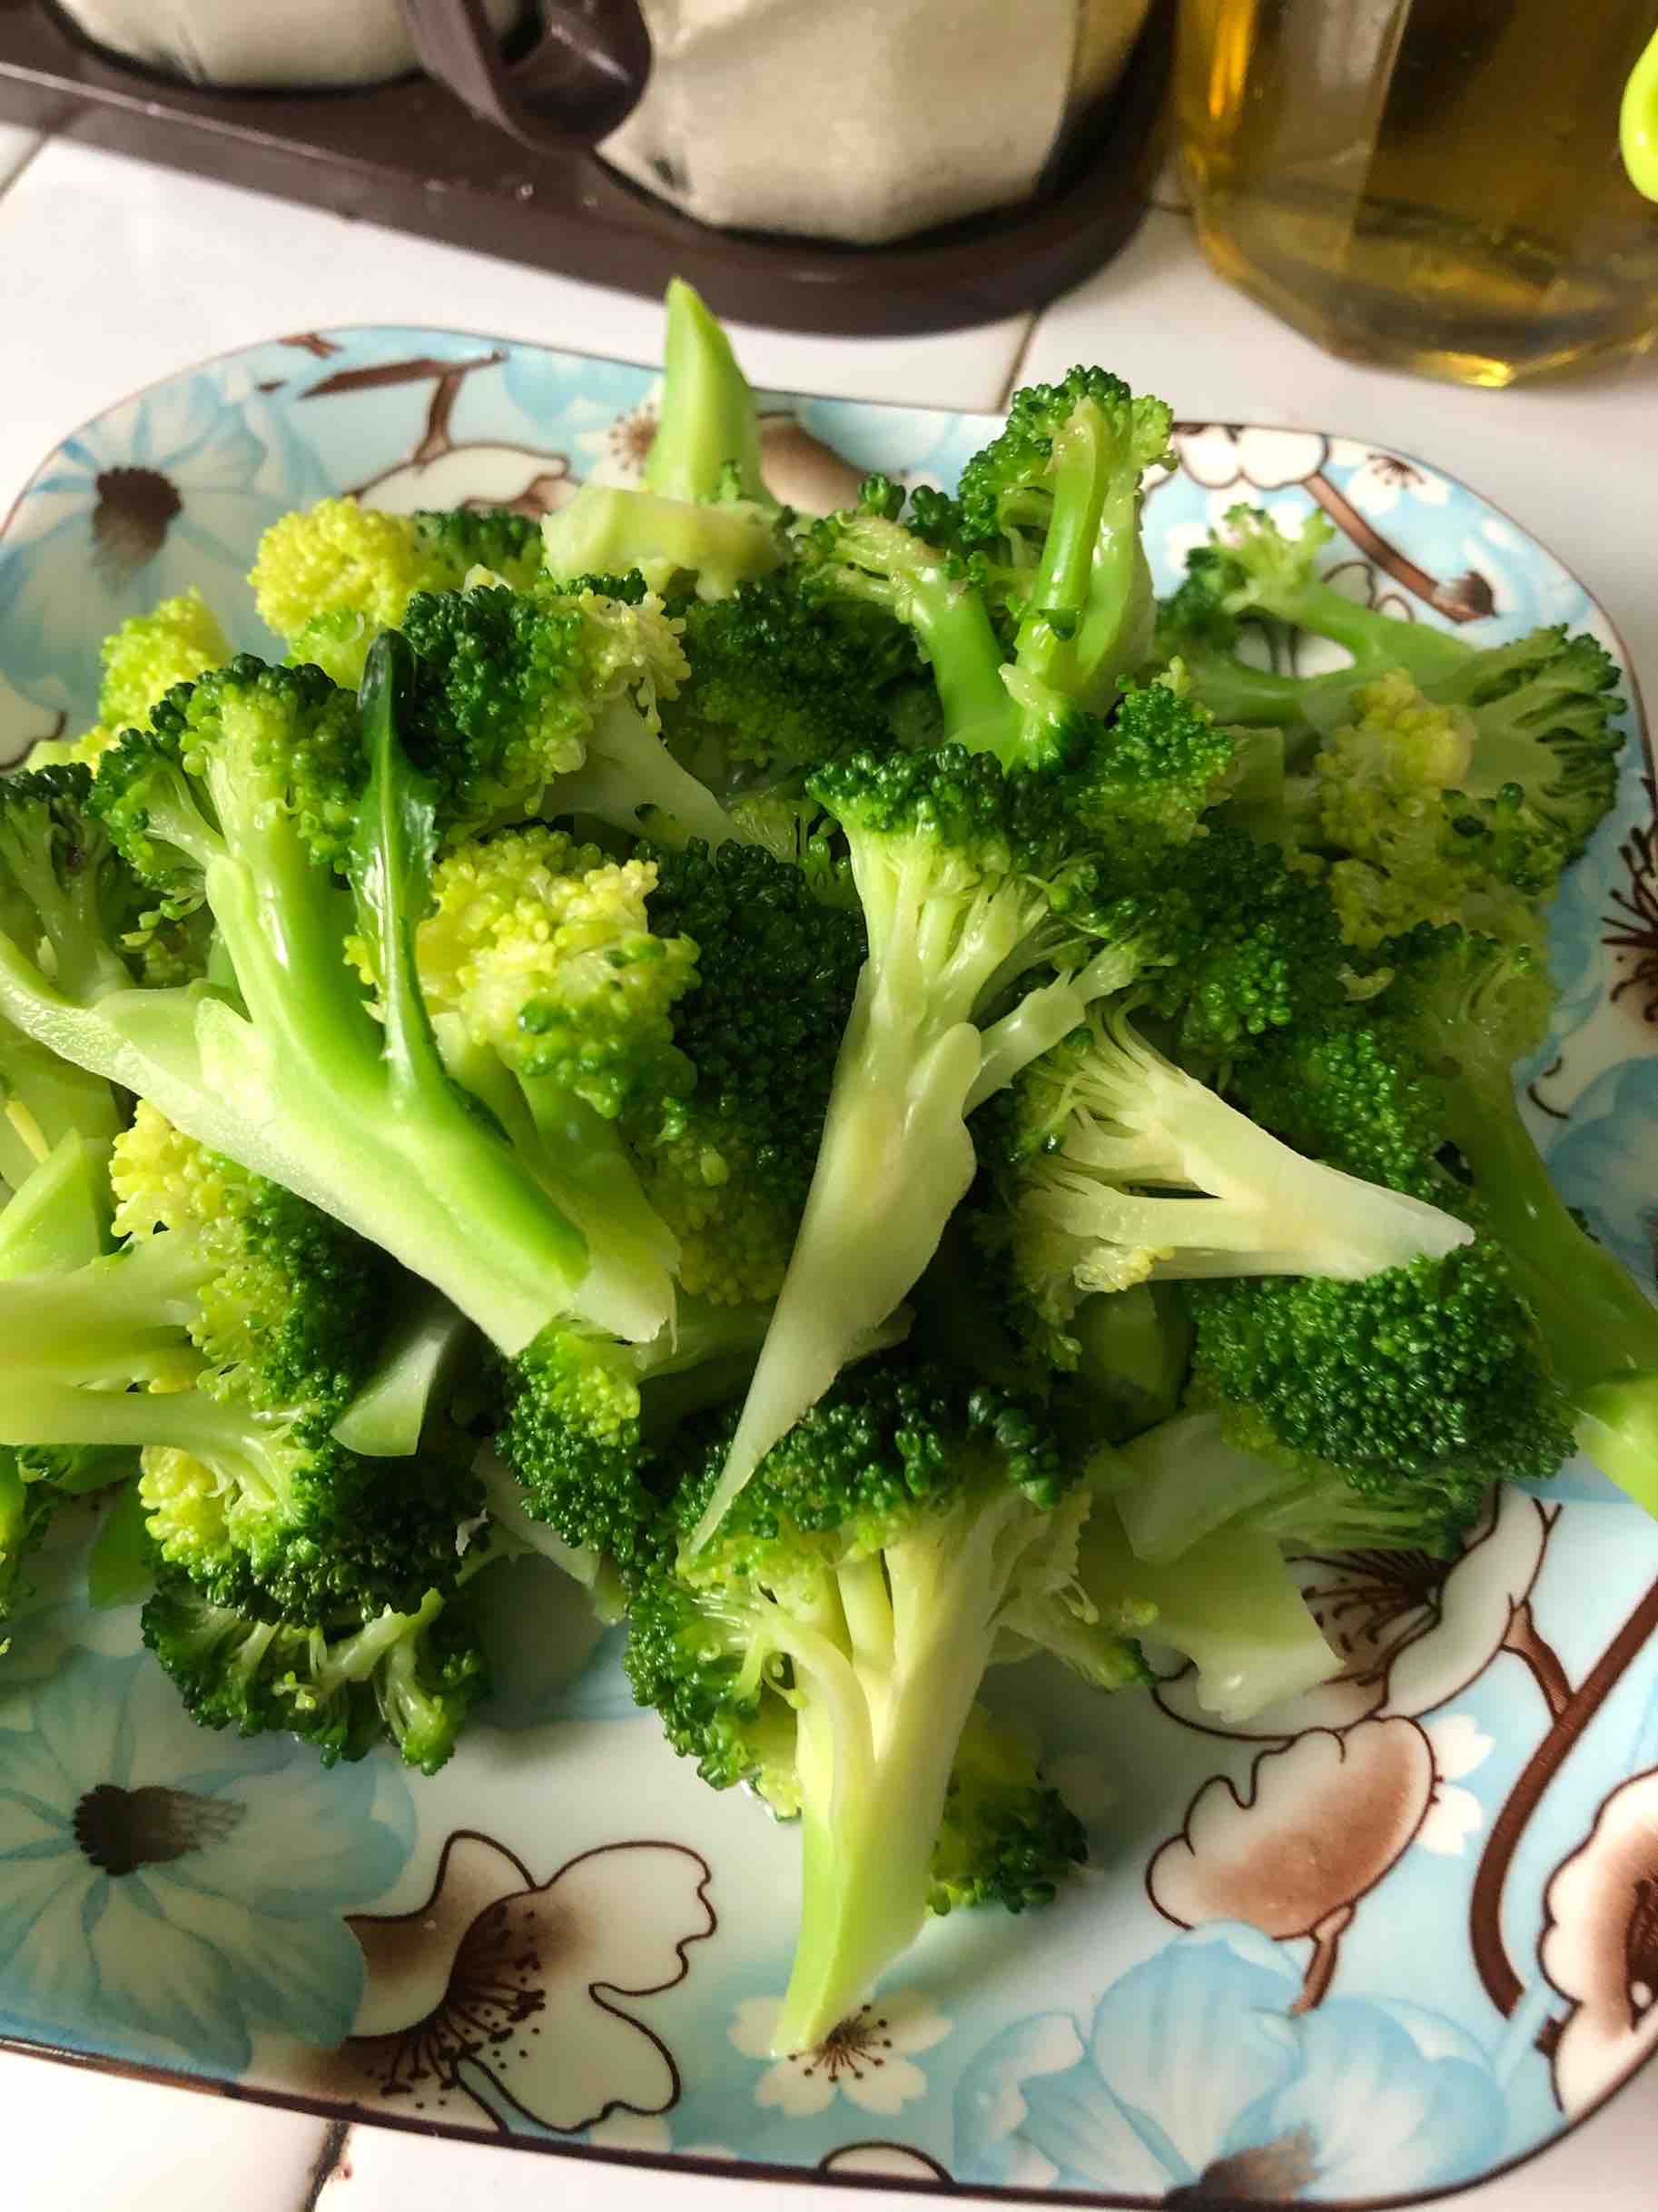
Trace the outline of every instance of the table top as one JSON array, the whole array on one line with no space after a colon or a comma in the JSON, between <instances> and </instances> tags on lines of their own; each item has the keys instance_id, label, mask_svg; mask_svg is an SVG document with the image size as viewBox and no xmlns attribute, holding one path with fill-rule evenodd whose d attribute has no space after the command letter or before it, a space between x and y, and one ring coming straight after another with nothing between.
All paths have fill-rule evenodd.
<instances>
[{"instance_id":1,"label":"table top","mask_svg":"<svg viewBox=\"0 0 1658 2212\"><path fill-rule=\"evenodd\" d=\"M1275 422L1383 440L1452 471L1510 510L1585 579L1623 632L1652 711L1658 699L1658 562L1652 547L1658 493L1658 356L1543 387L1495 394L1441 386L1328 358L1208 272L1175 192L1161 187L1138 238L1110 266L1041 314L921 339L836 340L735 326L738 351L756 384L953 409L998 409L1014 386L1096 359L1169 400L1183 419ZM660 358L661 311L650 302L183 176L0 123L0 256L6 308L0 323L0 515L58 439L116 399L193 360L281 331L350 322L433 322L646 361ZM6 2203L17 2212L94 2204L123 2212L431 2212L489 2201L495 2212L557 2201L564 2212L800 2211L799 2187L656 2174L342 2125L0 2054L0 2109L6 2113ZM1658 2065L1568 2139L1498 2182L1443 2200L1447 2212L1646 2212L1658 2191ZM833 2189L837 2206L871 2199Z\"/></svg>"}]
</instances>

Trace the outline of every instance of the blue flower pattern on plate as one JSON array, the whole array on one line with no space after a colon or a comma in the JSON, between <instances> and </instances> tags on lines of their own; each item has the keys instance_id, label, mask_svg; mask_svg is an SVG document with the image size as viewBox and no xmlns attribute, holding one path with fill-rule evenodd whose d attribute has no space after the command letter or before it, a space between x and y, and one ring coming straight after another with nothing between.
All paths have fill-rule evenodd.
<instances>
[{"instance_id":1,"label":"blue flower pattern on plate","mask_svg":"<svg viewBox=\"0 0 1658 2212\"><path fill-rule=\"evenodd\" d=\"M961 1914L926 1932L900 1980L941 2010L902 2099L887 2093L879 2002L821 2052L762 2065L733 2028L783 1985L793 1900L793 1839L735 1793L717 1798L669 1760L628 1697L615 1632L546 1615L563 1586L515 1568L489 1726L429 1784L380 1759L329 1773L286 1743L239 1743L194 1730L137 1645L132 1615L88 1615L67 1570L49 1575L0 1691L0 2032L350 2103L365 2093L328 2072L327 2048L380 2019L446 2021L464 1998L479 2045L537 2034L558 1988L586 1989L576 1955L528 1964L508 1940L518 1881L485 1880L496 1861L544 1871L637 1840L707 1861L718 1936L703 1946L694 1915L663 1927L686 1971L637 1994L638 2023L672 2062L675 2109L593 2128L613 2156L769 2159L808 2172L841 2153L972 2183L1175 2201L1361 2199L1440 2189L1537 2147L1616 2083L1651 2038L1614 2033L1619 1977L1652 1931L1596 1883L1633 1852L1628 1776L1658 1753L1658 1534L1595 1477L1551 1486L1505 1643L1444 1666L1443 1712L1417 1698L1440 1791L1460 1805L1454 1847L1411 1842L1371 1894L1336 1902L1322 1970L1229 1914L1174 1936L1146 1892L1146 1867L1219 1774L1247 1792L1255 1745L1228 1743L1146 1699L1122 1708L1103 1744L1086 1693L1021 1683L1019 1698L1067 1771L1090 1777L1089 1822L1105 1870L1009 1931ZM398 509L479 499L546 512L592 473L627 481L648 447L656 380L651 369L414 327L296 333L184 373L107 411L50 456L0 535L0 762L54 725L94 717L101 637L128 614L196 582L242 645L269 650L244 580L261 530L280 511L349 488ZM1149 554L1160 588L1232 502L1258 501L1288 522L1318 506L1352 532L1330 555L1343 587L1416 619L1444 621L1424 588L1470 611L1475 641L1563 621L1617 642L1577 578L1456 479L1404 456L1318 433L1191 424L1145 509ZM1570 882L1554 914L1555 1033L1524 1074L1561 1188L1651 1289L1658 1057L1606 920L1630 881L1650 762L1631 746L1619 808ZM852 464L948 486L988 433L985 419L763 393L762 405ZM1470 1939L1470 1890L1552 1729L1574 1729L1572 1760L1524 1805L1525 1834ZM1406 1564L1369 1593L1382 1644L1410 1654L1445 1591ZM456 1872L429 1956L401 1947L442 1862ZM1240 1801L1263 1851L1318 1844L1316 1805L1293 1836ZM399 1955L397 2003L364 1971L372 1931ZM1584 1701L1614 1635L1623 1670L1607 1715ZM489 2120L524 2142L550 2138L506 2096ZM406 2052L409 2068L453 2064L438 2041ZM1604 1592L1607 1618L1584 1621L1580 1579ZM1558 1983L1539 1966L1549 1897ZM1363 1713L1390 1712L1387 1668ZM1555 2068L1545 2026L1577 2053Z\"/></svg>"}]
</instances>

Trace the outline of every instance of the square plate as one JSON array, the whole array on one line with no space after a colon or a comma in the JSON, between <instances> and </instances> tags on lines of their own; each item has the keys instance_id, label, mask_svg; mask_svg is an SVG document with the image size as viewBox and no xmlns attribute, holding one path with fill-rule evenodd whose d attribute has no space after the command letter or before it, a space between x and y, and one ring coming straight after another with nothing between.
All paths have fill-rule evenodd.
<instances>
[{"instance_id":1,"label":"square plate","mask_svg":"<svg viewBox=\"0 0 1658 2212\"><path fill-rule=\"evenodd\" d=\"M667 2165L993 2187L1116 2207L1226 2198L1417 2203L1520 2160L1599 2105L1658 2044L1658 1529L1579 1463L1544 1492L1507 1491L1452 1563L1406 1554L1308 1561L1305 1580L1353 1664L1345 1678L1229 1736L1199 1723L1179 1675L1110 1711L1039 1662L1002 1672L993 1701L1029 1719L1090 1834L1093 1866L1046 1912L935 1922L879 1997L815 2051L772 2061L767 2032L787 1971L797 1880L794 1839L739 1792L716 1796L669 1754L573 1588L536 1563L501 1569L498 1691L452 1764L425 1782L385 1755L330 1773L285 1739L240 1743L195 1730L140 1646L134 1612L90 1613L78 1583L85 1526L46 1554L0 1674L0 2038L236 2085L238 2093L379 2121ZM545 511L589 474L627 481L649 444L655 380L644 369L436 330L375 328L300 334L202 364L111 408L48 458L0 534L0 759L94 716L100 638L126 615L195 581L242 643L269 648L243 578L266 523L332 490L400 509L483 500ZM1593 630L1634 679L1614 634L1585 588L1515 523L1454 480L1402 455L1315 432L1182 425L1176 469L1148 495L1146 535L1160 588L1234 500L1327 513L1343 532L1328 563L1357 597L1493 641L1549 621ZM1568 880L1554 917L1557 1025L1521 1086L1560 1188L1651 1290L1658 1208L1658 871L1648 759L1636 732L1614 816ZM946 485L988 431L987 418L765 395L767 453L800 484L876 467Z\"/></svg>"}]
</instances>

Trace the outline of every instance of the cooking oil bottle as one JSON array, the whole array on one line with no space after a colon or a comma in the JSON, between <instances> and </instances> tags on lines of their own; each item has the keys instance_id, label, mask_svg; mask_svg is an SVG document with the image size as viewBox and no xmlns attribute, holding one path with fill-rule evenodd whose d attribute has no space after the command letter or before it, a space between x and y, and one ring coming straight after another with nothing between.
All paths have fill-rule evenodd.
<instances>
[{"instance_id":1,"label":"cooking oil bottle","mask_svg":"<svg viewBox=\"0 0 1658 2212\"><path fill-rule=\"evenodd\" d=\"M1658 0L1182 0L1178 72L1178 125L1200 240L1219 271L1333 351L1489 387L1562 370L1599 356L1643 349L1658 339L1658 207L1637 192L1617 148L1623 90L1658 26Z\"/></svg>"}]
</instances>

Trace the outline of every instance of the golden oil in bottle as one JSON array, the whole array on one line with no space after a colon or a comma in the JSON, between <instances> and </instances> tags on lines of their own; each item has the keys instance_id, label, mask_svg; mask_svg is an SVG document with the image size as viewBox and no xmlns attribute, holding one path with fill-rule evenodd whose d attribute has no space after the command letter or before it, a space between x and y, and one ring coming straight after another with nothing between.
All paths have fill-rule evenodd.
<instances>
[{"instance_id":1,"label":"golden oil in bottle","mask_svg":"<svg viewBox=\"0 0 1658 2212\"><path fill-rule=\"evenodd\" d=\"M1177 85L1178 124L1201 243L1219 272L1336 352L1492 387L1652 344L1658 332L1658 208L1634 191L1617 152L1622 89L1658 22L1658 0L1182 0Z\"/></svg>"}]
</instances>

